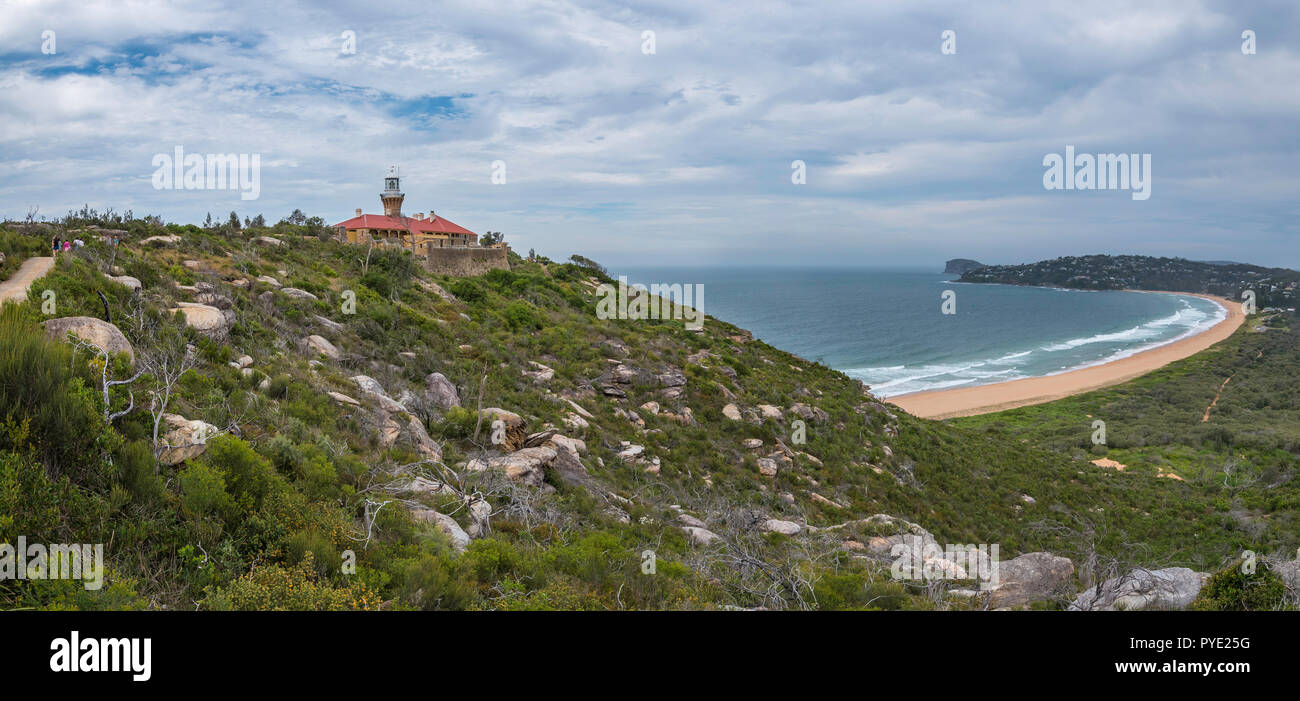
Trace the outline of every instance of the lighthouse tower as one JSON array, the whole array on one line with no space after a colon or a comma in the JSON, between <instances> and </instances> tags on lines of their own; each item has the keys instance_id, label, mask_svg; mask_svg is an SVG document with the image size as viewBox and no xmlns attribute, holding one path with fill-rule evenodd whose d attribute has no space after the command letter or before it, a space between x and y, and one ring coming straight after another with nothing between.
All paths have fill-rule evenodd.
<instances>
[{"instance_id":1,"label":"lighthouse tower","mask_svg":"<svg viewBox=\"0 0 1300 701\"><path fill-rule=\"evenodd\" d=\"M385 216L394 217L401 217L401 206L405 195L401 192L399 168L391 165L385 178L385 187L380 196Z\"/></svg>"}]
</instances>

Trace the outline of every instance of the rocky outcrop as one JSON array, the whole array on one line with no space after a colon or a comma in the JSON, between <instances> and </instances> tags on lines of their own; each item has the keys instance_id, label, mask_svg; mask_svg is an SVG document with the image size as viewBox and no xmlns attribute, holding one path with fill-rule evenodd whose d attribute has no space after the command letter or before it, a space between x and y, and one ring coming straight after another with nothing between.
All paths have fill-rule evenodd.
<instances>
[{"instance_id":1,"label":"rocky outcrop","mask_svg":"<svg viewBox=\"0 0 1300 701\"><path fill-rule=\"evenodd\" d=\"M325 357L331 360L337 361L341 359L341 353L336 347L323 337L313 334L302 339L299 344L304 353L313 358L321 356Z\"/></svg>"},{"instance_id":2,"label":"rocky outcrop","mask_svg":"<svg viewBox=\"0 0 1300 701\"><path fill-rule=\"evenodd\" d=\"M425 399L429 404L442 410L450 409L452 407L460 406L461 401L455 386L441 373L435 372L425 376Z\"/></svg>"},{"instance_id":3,"label":"rocky outcrop","mask_svg":"<svg viewBox=\"0 0 1300 701\"><path fill-rule=\"evenodd\" d=\"M543 446L529 448L524 448L506 455L473 459L466 465L469 471L485 471L494 470L502 472L506 478L525 485L537 487L543 485L545 468L553 464L558 455L554 448Z\"/></svg>"},{"instance_id":4,"label":"rocky outcrop","mask_svg":"<svg viewBox=\"0 0 1300 701\"><path fill-rule=\"evenodd\" d=\"M233 321L233 310L223 310L207 304L180 302L178 306L169 310L173 314L178 312L183 315L186 325L209 337L220 340L225 338Z\"/></svg>"},{"instance_id":5,"label":"rocky outcrop","mask_svg":"<svg viewBox=\"0 0 1300 701\"><path fill-rule=\"evenodd\" d=\"M319 298L314 294L302 289L290 287L285 287L279 290L282 294L295 299L307 299L315 301Z\"/></svg>"},{"instance_id":6,"label":"rocky outcrop","mask_svg":"<svg viewBox=\"0 0 1300 701\"><path fill-rule=\"evenodd\" d=\"M134 292L140 292L142 289L142 284L140 280L134 277L125 275L121 275L119 276L106 276L109 280L127 287Z\"/></svg>"},{"instance_id":7,"label":"rocky outcrop","mask_svg":"<svg viewBox=\"0 0 1300 701\"><path fill-rule=\"evenodd\" d=\"M161 427L165 432L161 438L162 450L158 459L162 465L172 466L196 457L206 451L206 441L220 431L217 427L200 420L189 420L178 414L163 414Z\"/></svg>"},{"instance_id":8,"label":"rocky outcrop","mask_svg":"<svg viewBox=\"0 0 1300 701\"><path fill-rule=\"evenodd\" d=\"M454 549L458 552L464 552L470 543L470 537L453 518L429 508L416 508L411 511L412 520L418 523L425 523L430 524L449 538Z\"/></svg>"},{"instance_id":9,"label":"rocky outcrop","mask_svg":"<svg viewBox=\"0 0 1300 701\"><path fill-rule=\"evenodd\" d=\"M383 410L390 412L405 412L406 408L390 397L379 382L367 375L358 375L350 378L364 394L375 400Z\"/></svg>"},{"instance_id":10,"label":"rocky outcrop","mask_svg":"<svg viewBox=\"0 0 1300 701\"><path fill-rule=\"evenodd\" d=\"M133 347L116 325L91 317L79 316L52 319L42 322L47 337L58 340L68 340L68 335L71 334L110 354L125 354L133 365L135 359Z\"/></svg>"},{"instance_id":11,"label":"rocky outcrop","mask_svg":"<svg viewBox=\"0 0 1300 701\"><path fill-rule=\"evenodd\" d=\"M1027 553L998 565L998 584L988 595L987 608L1013 608L1061 596L1070 590L1070 579L1074 570L1072 562L1067 558L1044 552Z\"/></svg>"},{"instance_id":12,"label":"rocky outcrop","mask_svg":"<svg viewBox=\"0 0 1300 701\"><path fill-rule=\"evenodd\" d=\"M1137 569L1121 577L1113 578L1080 594L1069 607L1069 610L1177 610L1186 608L1198 595L1209 574L1180 567L1155 570Z\"/></svg>"},{"instance_id":13,"label":"rocky outcrop","mask_svg":"<svg viewBox=\"0 0 1300 701\"><path fill-rule=\"evenodd\" d=\"M480 414L485 426L492 430L492 424L499 420L503 423L504 432L503 441L496 447L506 451L514 451L523 447L526 438L525 423L522 417L517 414L500 408L490 407L481 410Z\"/></svg>"}]
</instances>

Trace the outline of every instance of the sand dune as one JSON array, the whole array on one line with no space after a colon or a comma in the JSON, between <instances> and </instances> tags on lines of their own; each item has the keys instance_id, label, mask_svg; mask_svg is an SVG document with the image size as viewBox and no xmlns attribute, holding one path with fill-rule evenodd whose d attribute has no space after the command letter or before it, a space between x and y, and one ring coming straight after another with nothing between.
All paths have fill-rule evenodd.
<instances>
[{"instance_id":1,"label":"sand dune","mask_svg":"<svg viewBox=\"0 0 1300 701\"><path fill-rule=\"evenodd\" d=\"M1041 403L1121 383L1148 373L1169 363L1195 354L1230 336L1245 320L1240 303L1210 295L1186 293L1152 292L1163 294L1183 294L1213 300L1228 310L1228 316L1225 320L1199 334L1105 364L1043 377L1028 378L994 384L915 393L893 397L887 400L913 415L925 418L939 419L988 413Z\"/></svg>"}]
</instances>

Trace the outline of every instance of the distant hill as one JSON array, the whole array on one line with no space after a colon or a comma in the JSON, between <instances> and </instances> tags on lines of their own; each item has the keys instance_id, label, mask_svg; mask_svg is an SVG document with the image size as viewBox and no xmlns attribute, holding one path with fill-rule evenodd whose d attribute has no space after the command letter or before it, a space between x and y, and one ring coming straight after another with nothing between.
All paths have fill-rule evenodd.
<instances>
[{"instance_id":1,"label":"distant hill","mask_svg":"<svg viewBox=\"0 0 1300 701\"><path fill-rule=\"evenodd\" d=\"M1161 290L1206 293L1239 300L1244 290L1254 290L1258 307L1295 307L1300 291L1300 272L1284 268L1267 268L1248 264L1199 262L1186 259L1127 255L1121 256L1093 255L1078 257L1066 257L1029 264L985 266L962 274L961 281L1058 287L1101 290L1126 289Z\"/></svg>"},{"instance_id":2,"label":"distant hill","mask_svg":"<svg viewBox=\"0 0 1300 701\"><path fill-rule=\"evenodd\" d=\"M944 273L959 274L964 274L969 271L984 267L984 265L975 260L958 258L949 260L946 263Z\"/></svg>"}]
</instances>

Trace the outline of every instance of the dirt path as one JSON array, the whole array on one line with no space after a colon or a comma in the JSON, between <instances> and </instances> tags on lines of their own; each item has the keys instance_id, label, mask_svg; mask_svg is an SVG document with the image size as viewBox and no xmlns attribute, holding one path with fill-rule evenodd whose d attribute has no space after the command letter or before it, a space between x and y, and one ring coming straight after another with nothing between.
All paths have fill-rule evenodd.
<instances>
[{"instance_id":1,"label":"dirt path","mask_svg":"<svg viewBox=\"0 0 1300 701\"><path fill-rule=\"evenodd\" d=\"M1213 400L1206 410L1203 417L1202 422L1209 422L1211 411L1216 405L1224 389L1233 377L1229 376L1221 385Z\"/></svg>"},{"instance_id":2,"label":"dirt path","mask_svg":"<svg viewBox=\"0 0 1300 701\"><path fill-rule=\"evenodd\" d=\"M20 303L27 299L28 290L33 282L48 272L54 263L54 257L33 257L24 261L17 272L8 279L0 283L0 304L11 300Z\"/></svg>"}]
</instances>

